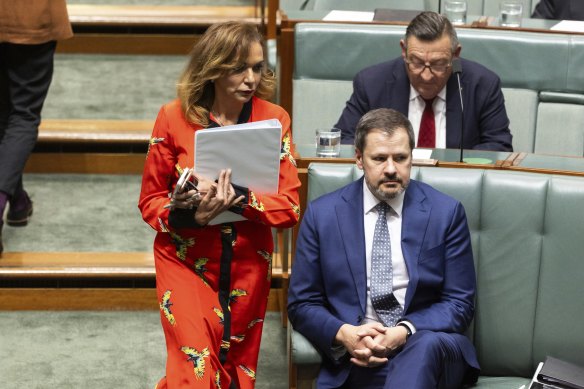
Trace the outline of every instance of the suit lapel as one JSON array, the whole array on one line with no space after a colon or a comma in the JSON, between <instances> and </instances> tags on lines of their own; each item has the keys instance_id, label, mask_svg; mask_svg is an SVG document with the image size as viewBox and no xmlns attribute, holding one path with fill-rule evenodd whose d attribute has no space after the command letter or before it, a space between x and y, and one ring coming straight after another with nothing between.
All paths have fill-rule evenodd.
<instances>
[{"instance_id":1,"label":"suit lapel","mask_svg":"<svg viewBox=\"0 0 584 389\"><path fill-rule=\"evenodd\" d=\"M366 301L366 271L365 248L365 242L363 220L363 177L346 188L342 195L344 202L339 203L336 207L336 211L339 228L348 263L362 309L365 313Z\"/></svg>"},{"instance_id":2,"label":"suit lapel","mask_svg":"<svg viewBox=\"0 0 584 389\"><path fill-rule=\"evenodd\" d=\"M416 289L419 278L418 269L418 262L425 237L430 215L431 205L420 188L418 183L412 180L406 192L404 199L402 226L402 250L408 271L409 277L409 282L406 293L405 302L405 312L407 313L408 308Z\"/></svg>"},{"instance_id":3,"label":"suit lapel","mask_svg":"<svg viewBox=\"0 0 584 389\"><path fill-rule=\"evenodd\" d=\"M410 86L408 77L405 68L405 64L402 60L398 60L394 67L392 76L388 82L387 90L389 103L388 107L396 109L407 117L409 109L409 100Z\"/></svg>"}]
</instances>

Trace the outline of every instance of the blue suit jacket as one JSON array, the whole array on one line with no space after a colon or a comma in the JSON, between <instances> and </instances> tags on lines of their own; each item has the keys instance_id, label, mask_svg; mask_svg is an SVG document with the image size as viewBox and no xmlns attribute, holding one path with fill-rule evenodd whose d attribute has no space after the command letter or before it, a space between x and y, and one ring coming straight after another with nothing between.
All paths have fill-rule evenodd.
<instances>
[{"instance_id":1,"label":"blue suit jacket","mask_svg":"<svg viewBox=\"0 0 584 389\"><path fill-rule=\"evenodd\" d=\"M318 382L339 385L346 380L351 365L347 358L335 360L331 349L336 333L343 324L359 325L363 321L366 307L366 276L363 198L363 177L339 190L321 197L308 206L300 228L289 290L288 311L292 325L318 348L324 356ZM410 280L406 292L403 319L410 321L416 329L453 333L468 364L479 369L473 344L463 334L473 319L476 283L470 236L463 206L457 201L422 183L412 180L405 194L402 218L402 249Z\"/></svg>"},{"instance_id":2,"label":"blue suit jacket","mask_svg":"<svg viewBox=\"0 0 584 389\"><path fill-rule=\"evenodd\" d=\"M509 120L506 113L499 77L483 66L474 62L461 59L462 68L461 83L463 91L464 113L464 148L503 151L512 151L512 136L509 129ZM402 57L366 68L358 73L353 80L353 92L335 127L342 129L342 143L353 143L355 127L361 116L375 108L392 108L408 116L410 85ZM460 148L461 120L461 111L457 77L453 73L447 82L446 103L446 148Z\"/></svg>"}]
</instances>

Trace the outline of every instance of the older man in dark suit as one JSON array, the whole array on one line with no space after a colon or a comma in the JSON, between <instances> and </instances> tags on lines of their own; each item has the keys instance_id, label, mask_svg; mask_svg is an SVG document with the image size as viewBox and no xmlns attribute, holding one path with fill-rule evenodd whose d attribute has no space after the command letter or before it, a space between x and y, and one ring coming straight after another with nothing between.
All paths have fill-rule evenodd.
<instances>
[{"instance_id":1,"label":"older man in dark suit","mask_svg":"<svg viewBox=\"0 0 584 389\"><path fill-rule=\"evenodd\" d=\"M463 130L463 148L470 149L512 151L512 140L499 77L478 63L461 59L462 71L461 78L464 113L464 124L462 120L462 112L457 80L452 70L453 59L460 57L461 48L455 30L446 17L433 12L421 12L407 27L405 38L401 41L402 57L369 67L359 72L353 80L354 90L336 126L342 130L342 141L349 144L353 142L356 122L369 110L383 107L396 109L408 117L412 123L416 138L416 147L443 148L458 148Z\"/></svg>"}]
</instances>

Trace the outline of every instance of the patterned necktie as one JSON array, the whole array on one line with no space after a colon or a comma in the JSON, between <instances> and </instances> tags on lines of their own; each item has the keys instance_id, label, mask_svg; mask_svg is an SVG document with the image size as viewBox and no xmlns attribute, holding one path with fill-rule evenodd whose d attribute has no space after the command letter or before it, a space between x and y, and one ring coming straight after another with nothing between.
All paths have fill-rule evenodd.
<instances>
[{"instance_id":1,"label":"patterned necktie","mask_svg":"<svg viewBox=\"0 0 584 389\"><path fill-rule=\"evenodd\" d=\"M389 327L395 326L396 322L402 316L403 311L399 303L396 299L392 291L393 285L393 277L391 253L391 245L388 227L386 217L386 212L391 208L385 202L381 202L375 207L378 214L378 218L375 227L373 241L371 261L371 275L370 288L372 303L373 307L384 324Z\"/></svg>"},{"instance_id":2,"label":"patterned necktie","mask_svg":"<svg viewBox=\"0 0 584 389\"><path fill-rule=\"evenodd\" d=\"M436 136L435 123L435 119L433 109L433 103L434 99L430 100L423 99L426 104L423 112L419 130L418 141L417 147L430 148L435 148L435 140Z\"/></svg>"}]
</instances>

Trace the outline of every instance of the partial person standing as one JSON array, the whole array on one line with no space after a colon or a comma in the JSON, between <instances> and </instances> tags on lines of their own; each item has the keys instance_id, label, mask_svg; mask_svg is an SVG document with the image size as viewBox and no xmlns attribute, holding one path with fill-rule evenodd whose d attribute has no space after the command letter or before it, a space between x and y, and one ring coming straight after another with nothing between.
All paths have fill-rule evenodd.
<instances>
[{"instance_id":1,"label":"partial person standing","mask_svg":"<svg viewBox=\"0 0 584 389\"><path fill-rule=\"evenodd\" d=\"M68 16L65 0L0 0L0 217L0 255L3 251L2 240L3 215L8 206L7 224L14 226L26 226L33 209L32 202L23 187L22 175L26 162L36 143L41 116L41 111L53 76L53 59L57 41L69 38L73 35Z\"/></svg>"},{"instance_id":2,"label":"partial person standing","mask_svg":"<svg viewBox=\"0 0 584 389\"><path fill-rule=\"evenodd\" d=\"M464 129L464 149L512 151L512 139L499 77L491 71L475 62L460 58L462 69L461 80L464 102L464 124L461 119L462 113L457 80L452 70L452 59L459 58L462 49L454 28L446 17L434 12L422 12L411 21L406 30L405 38L400 41L402 53L401 57L369 67L359 72L353 80L353 92L335 127L341 128L342 142L349 144L354 141L356 123L367 111L378 108L392 108L406 115L414 127L416 147L441 148L459 148L461 135Z\"/></svg>"},{"instance_id":3,"label":"partial person standing","mask_svg":"<svg viewBox=\"0 0 584 389\"><path fill-rule=\"evenodd\" d=\"M304 215L299 232L288 297L288 312L292 326L315 345L324 357L316 384L318 389L348 388L371 389L403 389L460 388L464 382L476 382L479 367L474 346L464 334L473 319L476 282L470 235L464 209L460 202L423 183L410 179L414 134L411 124L404 115L392 109L382 108L367 112L357 124L355 142L356 164L365 173L362 178L338 190L320 197L309 204Z\"/></svg>"},{"instance_id":4,"label":"partial person standing","mask_svg":"<svg viewBox=\"0 0 584 389\"><path fill-rule=\"evenodd\" d=\"M267 69L262 36L254 25L236 22L211 25L194 47L178 85L178 98L162 107L156 120L144 169L139 205L144 220L157 231L154 246L157 291L167 347L166 376L158 384L157 388L209 388L213 387L249 389L254 387L261 336L270 286L273 246L272 227L292 227L299 219L298 177L293 155L289 115L280 107L265 100L271 96L276 84L272 72ZM218 172L218 180L197 176L197 187L176 192L175 185L183 170L194 166L195 133L226 125L259 121L278 118L282 125L278 192L274 194L260 194L231 182L230 170L226 168ZM213 225L207 223L226 209L240 214L247 220Z\"/></svg>"}]
</instances>

